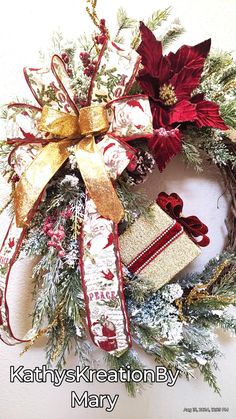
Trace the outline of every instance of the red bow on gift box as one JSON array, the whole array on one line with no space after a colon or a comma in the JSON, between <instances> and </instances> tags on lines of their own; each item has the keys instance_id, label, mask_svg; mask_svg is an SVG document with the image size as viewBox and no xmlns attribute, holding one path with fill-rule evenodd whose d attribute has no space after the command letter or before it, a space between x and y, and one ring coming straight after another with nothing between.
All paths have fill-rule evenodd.
<instances>
[{"instance_id":1,"label":"red bow on gift box","mask_svg":"<svg viewBox=\"0 0 236 419\"><path fill-rule=\"evenodd\" d=\"M178 223L182 225L185 231L193 241L195 243L199 246L203 247L207 246L210 242L209 237L205 235L208 233L208 227L196 216L190 216L186 217L182 216L183 205L183 201L178 194L174 193L169 194L162 192L157 196L156 202L171 218L176 219ZM203 238L199 241L196 240L197 237L201 237Z\"/></svg>"}]
</instances>

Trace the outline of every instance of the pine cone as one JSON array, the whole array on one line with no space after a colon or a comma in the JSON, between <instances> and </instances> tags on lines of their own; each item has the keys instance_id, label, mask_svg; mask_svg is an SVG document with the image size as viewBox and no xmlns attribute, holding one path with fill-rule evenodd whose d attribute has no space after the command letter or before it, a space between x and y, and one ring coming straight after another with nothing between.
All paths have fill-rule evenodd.
<instances>
[{"instance_id":1,"label":"pine cone","mask_svg":"<svg viewBox=\"0 0 236 419\"><path fill-rule=\"evenodd\" d=\"M137 161L136 162L137 164L134 170L130 171L132 170L127 169L127 176L128 174L127 180L131 185L143 183L146 179L148 174L152 173L155 163L155 161L153 157L148 151L142 150L138 150L136 154Z\"/></svg>"},{"instance_id":2,"label":"pine cone","mask_svg":"<svg viewBox=\"0 0 236 419\"><path fill-rule=\"evenodd\" d=\"M118 234L119 236L125 232L127 228L128 224L128 222L127 221L123 219L118 225Z\"/></svg>"}]
</instances>

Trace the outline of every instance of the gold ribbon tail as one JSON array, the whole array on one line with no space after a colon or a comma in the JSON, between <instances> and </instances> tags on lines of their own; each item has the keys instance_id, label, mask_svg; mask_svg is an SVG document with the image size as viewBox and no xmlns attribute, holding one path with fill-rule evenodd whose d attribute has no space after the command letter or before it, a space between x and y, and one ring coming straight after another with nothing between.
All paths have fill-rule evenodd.
<instances>
[{"instance_id":1,"label":"gold ribbon tail","mask_svg":"<svg viewBox=\"0 0 236 419\"><path fill-rule=\"evenodd\" d=\"M93 135L88 135L75 146L75 154L79 168L87 189L88 193L93 200L99 213L105 218L111 219L115 223L119 223L124 214L124 209L118 198L112 183L106 170L102 154L96 144Z\"/></svg>"},{"instance_id":2,"label":"gold ribbon tail","mask_svg":"<svg viewBox=\"0 0 236 419\"><path fill-rule=\"evenodd\" d=\"M36 203L40 195L51 179L68 157L69 156L68 147L74 143L70 140L63 140L58 142L53 142L46 145L22 175L16 187L14 194L14 206L16 218L16 223L18 227L24 227L27 223L29 214Z\"/></svg>"}]
</instances>

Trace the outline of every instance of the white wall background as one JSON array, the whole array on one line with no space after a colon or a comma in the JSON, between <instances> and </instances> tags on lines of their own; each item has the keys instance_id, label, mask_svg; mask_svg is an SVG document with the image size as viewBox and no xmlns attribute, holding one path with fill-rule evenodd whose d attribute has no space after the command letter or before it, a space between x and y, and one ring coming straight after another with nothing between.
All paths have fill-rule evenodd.
<instances>
[{"instance_id":1,"label":"white wall background","mask_svg":"<svg viewBox=\"0 0 236 419\"><path fill-rule=\"evenodd\" d=\"M201 379L188 382L180 378L174 388L169 388L164 384L156 384L146 389L141 396L134 399L128 397L121 384L89 384L66 385L56 388L49 384L10 384L9 379L9 365L23 365L27 368L33 368L44 363L43 339L21 358L19 357L20 347L7 347L0 343L0 419L35 419L94 418L101 419L105 417L133 419L173 419L188 418L209 419L213 417L235 419L236 413L235 385L236 381L236 365L235 361L236 341L228 335L220 333L219 340L224 357L219 360L218 380L222 391L222 398L213 393ZM22 75L22 67L26 65L37 66L39 49L46 50L53 31L60 28L68 39L76 36L92 26L85 14L85 0L61 2L56 0L35 2L28 0L15 1L9 0L1 4L0 49L1 64L0 71L1 86L0 91L0 104L6 103L16 97L30 97ZM114 27L116 9L122 5L135 18L142 19L151 14L156 8L173 7L172 18L179 17L187 31L173 47L175 49L183 43L195 44L211 36L213 47L233 51L235 47L235 28L236 0L165 0L140 2L121 0L116 1L100 0L98 10L100 16L106 18L111 28ZM185 214L196 214L208 224L212 242L210 247L204 250L198 261L191 266L192 270L200 270L207 260L222 250L225 234L224 218L227 210L227 203L224 197L219 198L223 192L219 175L212 166L205 175L197 175L191 170L184 167L180 159L176 158L162 175L155 173L151 176L149 186L150 193L155 197L160 190L176 191L185 199ZM20 261L14 270L9 295L12 310L11 314L16 331L22 336L29 326L30 298L30 263ZM107 413L101 409L70 408L70 393L72 389L81 395L85 390L98 394L111 393L111 395L118 393L120 397L113 413ZM183 413L184 407L229 407L229 413ZM7 194L7 185L1 181L1 202ZM72 369L76 364L76 359L71 356L68 365ZM1 234L6 224L1 218ZM147 365L151 365L150 360L142 356Z\"/></svg>"}]
</instances>

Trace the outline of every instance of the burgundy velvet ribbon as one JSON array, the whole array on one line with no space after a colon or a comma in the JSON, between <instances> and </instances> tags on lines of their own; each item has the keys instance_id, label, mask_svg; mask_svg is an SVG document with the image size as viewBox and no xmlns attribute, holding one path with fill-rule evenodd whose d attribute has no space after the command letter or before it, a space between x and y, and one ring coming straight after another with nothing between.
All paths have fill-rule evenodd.
<instances>
[{"instance_id":1,"label":"burgundy velvet ribbon","mask_svg":"<svg viewBox=\"0 0 236 419\"><path fill-rule=\"evenodd\" d=\"M145 248L128 264L128 268L132 273L137 274L139 273L149 264L161 253L175 240L183 233L183 229L181 225L174 221L171 225L158 236Z\"/></svg>"},{"instance_id":2,"label":"burgundy velvet ribbon","mask_svg":"<svg viewBox=\"0 0 236 419\"><path fill-rule=\"evenodd\" d=\"M207 246L210 242L210 238L206 235L208 232L208 227L196 216L190 216L186 217L182 216L183 205L183 201L178 194L174 193L168 194L162 191L158 196L156 200L157 204L171 217L175 220L182 225L185 231L195 244L199 246L203 247ZM199 241L195 238L201 238Z\"/></svg>"}]
</instances>

